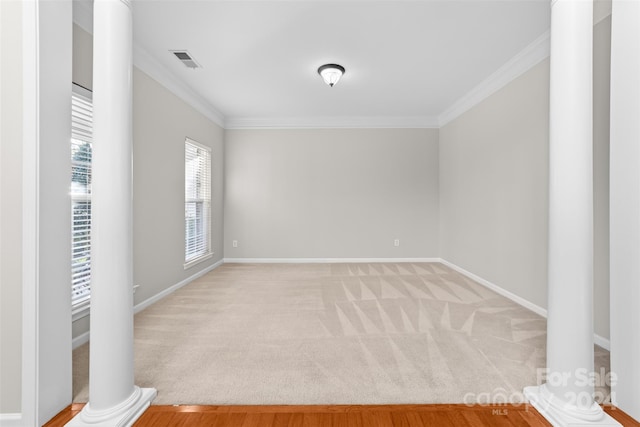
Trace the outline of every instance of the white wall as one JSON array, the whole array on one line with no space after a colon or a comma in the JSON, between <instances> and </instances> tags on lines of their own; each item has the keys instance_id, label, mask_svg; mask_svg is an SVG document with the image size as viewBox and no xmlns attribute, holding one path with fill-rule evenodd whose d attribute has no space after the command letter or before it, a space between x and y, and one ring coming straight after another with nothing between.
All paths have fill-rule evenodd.
<instances>
[{"instance_id":1,"label":"white wall","mask_svg":"<svg viewBox=\"0 0 640 427\"><path fill-rule=\"evenodd\" d=\"M93 72L93 36L74 23L73 26L73 49L72 72L72 78L73 82L87 89L92 90ZM76 4L74 7L78 7Z\"/></svg>"},{"instance_id":2,"label":"white wall","mask_svg":"<svg viewBox=\"0 0 640 427\"><path fill-rule=\"evenodd\" d=\"M134 283L140 286L135 294L134 303L138 304L210 266L223 257L223 203L224 155L223 130L141 71L134 69L133 122L134 135ZM184 270L184 232L184 148L185 136L212 148L212 244L215 257Z\"/></svg>"},{"instance_id":3,"label":"white wall","mask_svg":"<svg viewBox=\"0 0 640 427\"><path fill-rule=\"evenodd\" d=\"M612 13L611 80L610 162L611 168L610 221L611 321L611 371L617 374L618 380L612 386L612 403L636 419L640 421L640 309L640 188L640 78L640 2L614 0Z\"/></svg>"},{"instance_id":4,"label":"white wall","mask_svg":"<svg viewBox=\"0 0 640 427\"><path fill-rule=\"evenodd\" d=\"M440 129L441 257L541 307L546 309L548 209L548 169L549 63L547 59L507 85L475 107ZM595 333L607 340L609 336L609 72L611 17L605 17L594 28L594 305Z\"/></svg>"},{"instance_id":5,"label":"white wall","mask_svg":"<svg viewBox=\"0 0 640 427\"><path fill-rule=\"evenodd\" d=\"M411 258L438 257L438 131L433 129L312 129L308 130L230 130L226 132L225 258ZM400 247L393 246L394 239L400 239ZM237 249L232 246L233 239L239 242Z\"/></svg>"},{"instance_id":6,"label":"white wall","mask_svg":"<svg viewBox=\"0 0 640 427\"><path fill-rule=\"evenodd\" d=\"M20 2L0 1L0 91L2 95L0 109L0 361L0 414L21 413L21 384L22 302L22 187L22 45L22 6Z\"/></svg>"},{"instance_id":7,"label":"white wall","mask_svg":"<svg viewBox=\"0 0 640 427\"><path fill-rule=\"evenodd\" d=\"M133 80L133 123L134 237L134 283L138 285L133 302L139 304L219 261L223 256L223 211L224 149L222 129L150 77L134 67ZM189 137L212 148L212 210L213 222L212 243L215 257L184 270L184 137ZM73 30L73 81L87 89L92 89L92 36L75 24ZM78 337L89 330L90 322L88 317L77 319L73 324L73 336Z\"/></svg>"},{"instance_id":8,"label":"white wall","mask_svg":"<svg viewBox=\"0 0 640 427\"><path fill-rule=\"evenodd\" d=\"M71 110L72 39L72 1L43 1L23 3L23 138L23 235L22 277L23 295L22 413L24 425L43 424L71 402L71 305L69 295L70 271L69 264L71 223L70 218L71 211L69 199L70 142L71 132L69 121Z\"/></svg>"},{"instance_id":9,"label":"white wall","mask_svg":"<svg viewBox=\"0 0 640 427\"><path fill-rule=\"evenodd\" d=\"M549 61L545 60L473 108L440 129L441 257L539 306L546 306L547 266L548 159Z\"/></svg>"},{"instance_id":10,"label":"white wall","mask_svg":"<svg viewBox=\"0 0 640 427\"><path fill-rule=\"evenodd\" d=\"M594 330L596 334L606 338L610 337L609 282L610 273L609 262L609 192L610 184L609 177L610 85L611 20L609 15L594 27L593 40L594 46L593 59L594 63L593 76L593 105L594 113L593 117L594 159L594 256Z\"/></svg>"}]
</instances>

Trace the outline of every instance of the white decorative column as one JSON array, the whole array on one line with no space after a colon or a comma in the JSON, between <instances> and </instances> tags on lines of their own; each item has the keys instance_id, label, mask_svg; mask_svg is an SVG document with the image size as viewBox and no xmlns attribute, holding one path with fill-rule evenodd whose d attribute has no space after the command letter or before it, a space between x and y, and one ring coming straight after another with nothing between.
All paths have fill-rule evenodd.
<instances>
[{"instance_id":1,"label":"white decorative column","mask_svg":"<svg viewBox=\"0 0 640 427\"><path fill-rule=\"evenodd\" d=\"M94 0L94 66L93 87L94 119L92 171L92 258L90 356L90 385L89 404L67 425L74 426L127 426L132 424L150 404L156 395L155 389L141 389L134 385L133 360L132 187L132 6L130 0Z\"/></svg>"},{"instance_id":2,"label":"white decorative column","mask_svg":"<svg viewBox=\"0 0 640 427\"><path fill-rule=\"evenodd\" d=\"M610 154L610 250L611 334L611 370L618 376L612 387L614 404L635 418L640 420L640 227L640 1L614 0L612 6L611 89Z\"/></svg>"},{"instance_id":3,"label":"white decorative column","mask_svg":"<svg viewBox=\"0 0 640 427\"><path fill-rule=\"evenodd\" d=\"M551 4L550 126L548 294L547 347L547 382L541 386L525 388L524 394L532 405L555 426L603 426L619 424L608 416L593 399L594 386L584 379L594 371L593 326L593 165L592 118L592 58L593 4L591 0L553 0Z\"/></svg>"}]
</instances>

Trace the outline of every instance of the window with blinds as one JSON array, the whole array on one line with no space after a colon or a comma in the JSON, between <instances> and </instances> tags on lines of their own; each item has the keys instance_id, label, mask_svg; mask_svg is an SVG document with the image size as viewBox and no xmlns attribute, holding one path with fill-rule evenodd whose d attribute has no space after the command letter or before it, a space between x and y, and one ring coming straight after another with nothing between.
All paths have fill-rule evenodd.
<instances>
[{"instance_id":1,"label":"window with blinds","mask_svg":"<svg viewBox=\"0 0 640 427\"><path fill-rule=\"evenodd\" d=\"M185 142L185 269L195 263L211 256L211 218L210 214L211 186L211 149L205 146L187 138Z\"/></svg>"},{"instance_id":2,"label":"window with blinds","mask_svg":"<svg viewBox=\"0 0 640 427\"><path fill-rule=\"evenodd\" d=\"M74 85L72 96L71 177L70 195L72 212L71 243L72 250L71 257L71 296L73 313L77 314L89 307L91 276L91 241L90 237L91 225L91 171L93 118L91 92Z\"/></svg>"}]
</instances>

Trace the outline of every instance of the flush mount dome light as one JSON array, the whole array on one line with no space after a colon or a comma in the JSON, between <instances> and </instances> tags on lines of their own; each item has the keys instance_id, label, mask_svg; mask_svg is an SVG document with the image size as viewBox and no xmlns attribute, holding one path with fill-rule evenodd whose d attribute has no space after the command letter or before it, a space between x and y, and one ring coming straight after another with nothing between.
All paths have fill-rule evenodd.
<instances>
[{"instance_id":1,"label":"flush mount dome light","mask_svg":"<svg viewBox=\"0 0 640 427\"><path fill-rule=\"evenodd\" d=\"M326 64L319 67L318 70L319 75L323 78L324 82L332 88L340 79L345 72L345 68L343 66L336 64Z\"/></svg>"}]
</instances>

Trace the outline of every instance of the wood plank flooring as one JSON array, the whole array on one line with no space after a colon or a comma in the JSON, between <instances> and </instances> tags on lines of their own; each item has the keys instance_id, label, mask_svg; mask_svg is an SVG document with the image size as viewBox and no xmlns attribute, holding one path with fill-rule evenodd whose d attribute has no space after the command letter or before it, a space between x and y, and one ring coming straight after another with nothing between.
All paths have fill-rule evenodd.
<instances>
[{"instance_id":1,"label":"wood plank flooring","mask_svg":"<svg viewBox=\"0 0 640 427\"><path fill-rule=\"evenodd\" d=\"M151 406L133 426L138 427L167 427L171 426L208 427L425 427L429 426L446 427L470 427L551 426L533 407L501 405L471 406L456 404L437 404L435 405L323 405L301 406L179 406L162 405ZM45 427L61 427L82 409L85 404L72 404L45 425ZM604 409L625 427L640 427L639 423L622 411L612 406L605 406Z\"/></svg>"}]
</instances>

